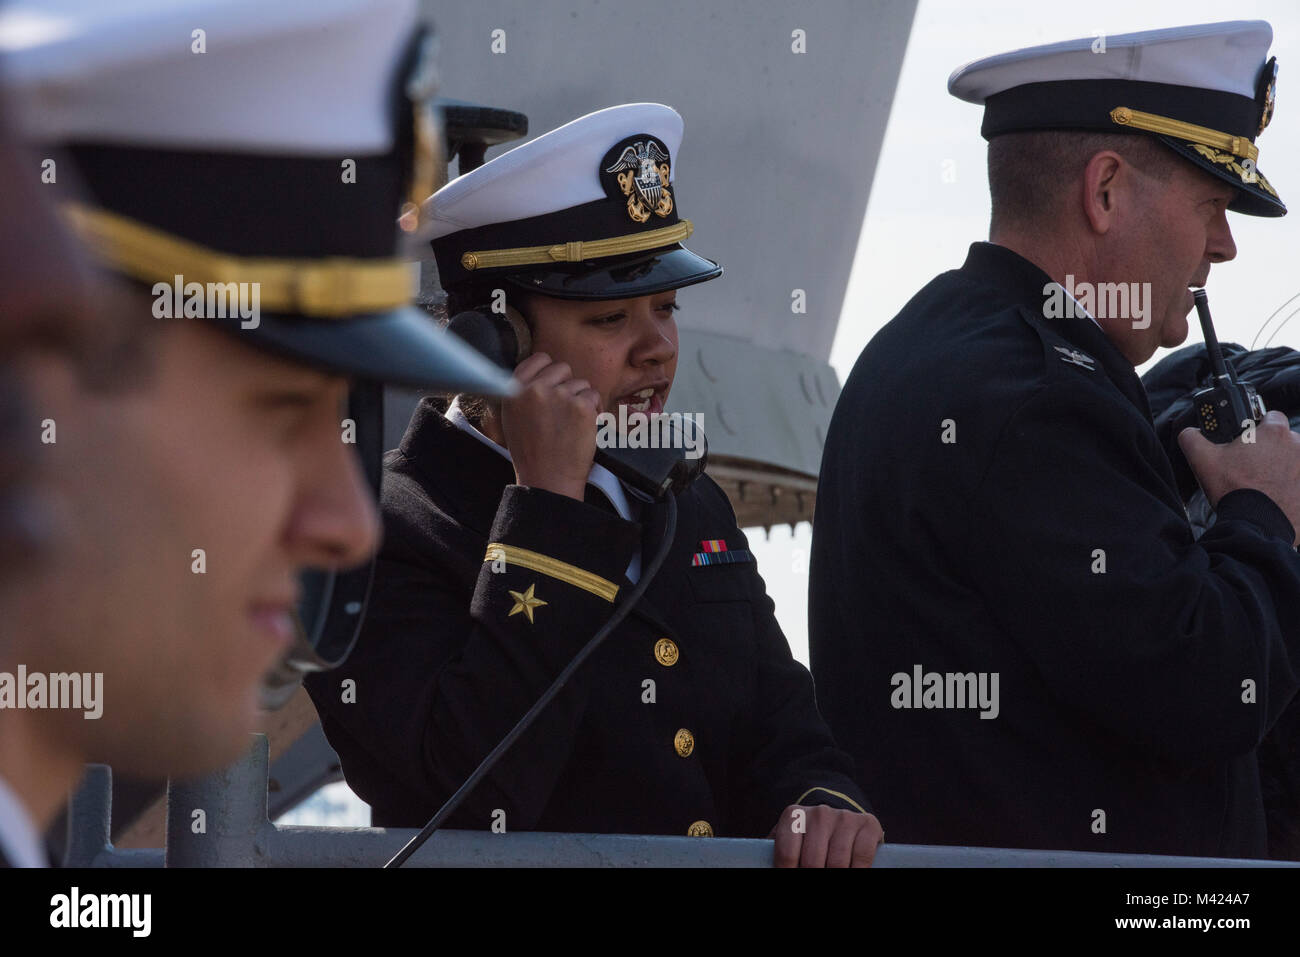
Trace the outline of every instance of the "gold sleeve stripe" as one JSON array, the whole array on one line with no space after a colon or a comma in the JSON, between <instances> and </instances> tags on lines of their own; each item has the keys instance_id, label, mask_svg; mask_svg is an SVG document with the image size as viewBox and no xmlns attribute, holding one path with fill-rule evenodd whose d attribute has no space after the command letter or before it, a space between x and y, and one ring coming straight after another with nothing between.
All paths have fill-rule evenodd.
<instances>
[{"instance_id":1,"label":"gold sleeve stripe","mask_svg":"<svg viewBox=\"0 0 1300 957\"><path fill-rule=\"evenodd\" d=\"M178 274L182 282L221 285L232 283L258 283L259 307L270 312L297 314L326 319L338 319L396 308L410 302L414 284L413 264L397 259L242 257L211 249L117 214L68 202L61 211L74 231L107 266L132 278L149 283L165 282L170 286Z\"/></svg>"},{"instance_id":2,"label":"gold sleeve stripe","mask_svg":"<svg viewBox=\"0 0 1300 957\"><path fill-rule=\"evenodd\" d=\"M1166 117L1135 110L1125 107L1117 107L1110 112L1111 120L1117 124L1160 134L1174 136L1195 143L1228 151L1237 156L1258 161L1258 148L1246 137L1233 135Z\"/></svg>"},{"instance_id":3,"label":"gold sleeve stripe","mask_svg":"<svg viewBox=\"0 0 1300 957\"><path fill-rule=\"evenodd\" d=\"M547 246L521 247L465 252L461 258L461 265L469 272L477 269L565 262L574 262L647 250L683 241L693 234L693 224L688 220L682 220L675 225L639 233L603 239L569 242Z\"/></svg>"},{"instance_id":4,"label":"gold sleeve stripe","mask_svg":"<svg viewBox=\"0 0 1300 957\"><path fill-rule=\"evenodd\" d=\"M854 807L859 813L867 813L863 807L846 794L830 789L822 787L813 787L808 790L795 801L796 805L802 804L805 798L806 798L815 791L822 791L846 801Z\"/></svg>"},{"instance_id":5,"label":"gold sleeve stripe","mask_svg":"<svg viewBox=\"0 0 1300 957\"><path fill-rule=\"evenodd\" d=\"M609 602L613 602L620 587L608 580L563 561L526 549L494 542L488 544L484 561L491 562L503 560L508 564L514 564L549 576L589 592Z\"/></svg>"}]
</instances>

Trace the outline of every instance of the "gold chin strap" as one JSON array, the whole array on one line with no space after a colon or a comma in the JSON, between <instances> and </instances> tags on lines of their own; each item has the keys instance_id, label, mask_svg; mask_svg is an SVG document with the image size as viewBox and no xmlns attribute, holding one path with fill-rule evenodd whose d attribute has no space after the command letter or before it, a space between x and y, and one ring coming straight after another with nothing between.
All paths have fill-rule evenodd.
<instances>
[{"instance_id":1,"label":"gold chin strap","mask_svg":"<svg viewBox=\"0 0 1300 957\"><path fill-rule=\"evenodd\" d=\"M683 241L693 233L693 224L688 220L683 220L675 225L619 237L584 241L575 241L552 245L465 252L461 258L461 265L467 270L564 262L574 262L647 250Z\"/></svg>"},{"instance_id":2,"label":"gold chin strap","mask_svg":"<svg viewBox=\"0 0 1300 957\"><path fill-rule=\"evenodd\" d=\"M1130 127L1160 134L1173 136L1201 145L1227 151L1238 157L1258 161L1258 149L1247 137L1235 136L1204 127L1158 115L1143 112L1120 106L1110 112L1111 120L1118 125Z\"/></svg>"},{"instance_id":3,"label":"gold chin strap","mask_svg":"<svg viewBox=\"0 0 1300 957\"><path fill-rule=\"evenodd\" d=\"M182 283L258 283L260 308L271 313L299 314L321 319L343 319L362 314L387 311L409 303L414 285L413 264L400 260L376 260L336 257L318 259L242 257L214 250L107 211L68 202L61 211L75 232L107 266L132 278L148 283L165 282L170 286L177 275Z\"/></svg>"}]
</instances>

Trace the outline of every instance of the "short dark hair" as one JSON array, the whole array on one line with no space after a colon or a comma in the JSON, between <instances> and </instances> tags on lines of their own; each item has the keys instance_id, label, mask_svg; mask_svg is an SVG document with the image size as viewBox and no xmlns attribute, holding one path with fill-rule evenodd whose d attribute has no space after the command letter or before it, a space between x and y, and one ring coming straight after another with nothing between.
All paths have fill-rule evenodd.
<instances>
[{"instance_id":1,"label":"short dark hair","mask_svg":"<svg viewBox=\"0 0 1300 957\"><path fill-rule=\"evenodd\" d=\"M1059 212L1061 197L1097 152L1114 150L1132 165L1167 183L1183 158L1157 140L1144 134L1102 133L1079 131L1032 131L1004 134L990 140L988 150L988 175L992 206L991 233L1006 228L1033 228L1051 221Z\"/></svg>"}]
</instances>

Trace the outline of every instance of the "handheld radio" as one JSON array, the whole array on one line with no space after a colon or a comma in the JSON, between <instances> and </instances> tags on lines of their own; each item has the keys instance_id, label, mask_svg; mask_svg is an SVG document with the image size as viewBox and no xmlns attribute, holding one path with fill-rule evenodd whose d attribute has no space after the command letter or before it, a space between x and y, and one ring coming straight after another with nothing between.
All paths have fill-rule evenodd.
<instances>
[{"instance_id":1,"label":"handheld radio","mask_svg":"<svg viewBox=\"0 0 1300 957\"><path fill-rule=\"evenodd\" d=\"M1216 444L1226 444L1235 440L1252 422L1257 423L1263 420L1266 410L1261 397L1253 386L1240 382L1225 360L1211 320L1206 291L1202 288L1193 291L1194 302L1201 324L1214 377L1214 384L1194 393L1193 408L1202 434Z\"/></svg>"}]
</instances>

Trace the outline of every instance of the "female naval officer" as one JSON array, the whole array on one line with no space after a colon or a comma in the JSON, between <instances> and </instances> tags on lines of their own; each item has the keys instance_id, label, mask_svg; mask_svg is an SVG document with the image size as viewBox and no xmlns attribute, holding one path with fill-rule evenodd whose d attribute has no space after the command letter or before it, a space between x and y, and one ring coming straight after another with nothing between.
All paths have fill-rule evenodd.
<instances>
[{"instance_id":1,"label":"female naval officer","mask_svg":"<svg viewBox=\"0 0 1300 957\"><path fill-rule=\"evenodd\" d=\"M722 268L679 245L693 229L678 213L672 165L684 130L678 113L659 104L629 104L589 114L509 151L450 183L431 197L427 233L451 314L507 302L533 351L514 370L520 393L500 403L422 400L399 447L386 457L382 500L385 534L363 633L346 666L307 683L350 786L372 806L374 825L418 827L457 789L613 612L615 598L637 582L664 528L664 505L636 493L595 462L598 412L661 412L672 386L678 353L676 290L720 276ZM883 834L816 708L810 674L793 660L730 503L706 475L677 495L677 528L663 565L629 614L452 816L447 826L462 828L774 838L777 865L869 866Z\"/></svg>"}]
</instances>

